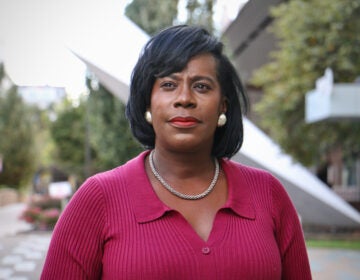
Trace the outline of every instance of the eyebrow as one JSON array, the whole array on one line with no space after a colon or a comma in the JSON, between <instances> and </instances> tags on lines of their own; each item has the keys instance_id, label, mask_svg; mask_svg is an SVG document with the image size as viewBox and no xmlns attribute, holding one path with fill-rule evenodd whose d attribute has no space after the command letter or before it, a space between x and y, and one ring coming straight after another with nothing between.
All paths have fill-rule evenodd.
<instances>
[{"instance_id":1,"label":"eyebrow","mask_svg":"<svg viewBox=\"0 0 360 280\"><path fill-rule=\"evenodd\" d=\"M195 82L201 80L205 80L213 84L217 83L215 82L217 81L212 78L208 76L196 75L192 77L190 77L193 82ZM163 77L161 78L164 78L168 77L177 81L181 80L178 74L174 73Z\"/></svg>"}]
</instances>

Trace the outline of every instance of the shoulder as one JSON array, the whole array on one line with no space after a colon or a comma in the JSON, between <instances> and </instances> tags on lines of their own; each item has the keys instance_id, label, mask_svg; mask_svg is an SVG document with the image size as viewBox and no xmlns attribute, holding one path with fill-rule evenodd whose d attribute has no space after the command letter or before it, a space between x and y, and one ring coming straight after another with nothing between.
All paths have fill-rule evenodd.
<instances>
[{"instance_id":1,"label":"shoulder","mask_svg":"<svg viewBox=\"0 0 360 280\"><path fill-rule=\"evenodd\" d=\"M91 177L89 177L87 181L94 182L102 187L111 188L115 187L117 188L125 183L125 181L132 179L132 180L136 180L138 176L142 177L145 173L144 172L144 160L148 152L146 151L139 154L139 155L123 164L113 169L102 172L96 174ZM136 173L137 177L134 177Z\"/></svg>"},{"instance_id":2,"label":"shoulder","mask_svg":"<svg viewBox=\"0 0 360 280\"><path fill-rule=\"evenodd\" d=\"M249 180L253 183L272 183L272 181L278 181L276 177L268 171L266 170L250 166L245 165L235 161L223 159L222 161L222 165L226 173L230 173L238 178L239 178L240 175L243 179Z\"/></svg>"},{"instance_id":3,"label":"shoulder","mask_svg":"<svg viewBox=\"0 0 360 280\"><path fill-rule=\"evenodd\" d=\"M270 172L266 170L250 166L248 166L232 160L222 160L224 170L228 179L230 183L237 185L242 188L245 188L253 193L256 197L264 197L269 199L278 201L284 199L290 199L282 183L275 175Z\"/></svg>"},{"instance_id":4,"label":"shoulder","mask_svg":"<svg viewBox=\"0 0 360 280\"><path fill-rule=\"evenodd\" d=\"M244 195L245 193L251 196L252 200L255 205L269 209L273 216L278 220L283 216L283 213L288 213L288 215L297 216L295 207L291 198L281 181L274 175L268 171L261 169L244 165L240 163L229 160L226 160L223 165L230 184L231 184L238 194Z\"/></svg>"},{"instance_id":5,"label":"shoulder","mask_svg":"<svg viewBox=\"0 0 360 280\"><path fill-rule=\"evenodd\" d=\"M96 197L100 198L101 197L107 199L115 196L116 194L119 195L126 189L127 183L130 181L135 182L143 177L143 174L145 174L143 162L147 152L143 152L136 157L121 165L113 169L98 173L86 179L85 181L76 192L73 196L79 196Z\"/></svg>"}]
</instances>

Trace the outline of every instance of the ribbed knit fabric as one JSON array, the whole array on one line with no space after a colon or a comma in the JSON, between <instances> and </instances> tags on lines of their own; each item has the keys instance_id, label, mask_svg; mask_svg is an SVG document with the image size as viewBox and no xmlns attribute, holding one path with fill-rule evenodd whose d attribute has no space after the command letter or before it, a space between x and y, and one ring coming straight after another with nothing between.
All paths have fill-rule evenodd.
<instances>
[{"instance_id":1,"label":"ribbed knit fabric","mask_svg":"<svg viewBox=\"0 0 360 280\"><path fill-rule=\"evenodd\" d=\"M233 279L267 280L276 279L306 280L312 278L302 231L296 211L286 192L277 179L265 171L244 166L229 160L220 160L221 166L227 178L229 193L228 201L217 213L209 238L206 242L200 238L181 214L163 204L156 195L145 172L144 161L147 151L122 166L107 172L96 175L88 179L75 194L66 208L55 228L41 278L50 280L85 279L182 279L216 279L220 280Z\"/></svg>"}]
</instances>

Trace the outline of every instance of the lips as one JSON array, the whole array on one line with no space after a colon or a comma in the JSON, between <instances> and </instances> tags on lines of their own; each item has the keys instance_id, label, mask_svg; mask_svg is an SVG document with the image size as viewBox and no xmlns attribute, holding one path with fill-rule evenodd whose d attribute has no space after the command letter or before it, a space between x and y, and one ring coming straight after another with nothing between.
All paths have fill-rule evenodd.
<instances>
[{"instance_id":1,"label":"lips","mask_svg":"<svg viewBox=\"0 0 360 280\"><path fill-rule=\"evenodd\" d=\"M200 122L199 120L193 117L175 117L171 119L170 122L172 124L175 126L180 127L190 127L194 126Z\"/></svg>"}]
</instances>

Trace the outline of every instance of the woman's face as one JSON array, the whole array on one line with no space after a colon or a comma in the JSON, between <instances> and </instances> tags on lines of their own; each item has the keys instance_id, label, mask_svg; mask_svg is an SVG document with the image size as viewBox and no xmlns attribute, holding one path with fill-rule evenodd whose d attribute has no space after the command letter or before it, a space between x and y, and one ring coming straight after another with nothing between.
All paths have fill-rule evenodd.
<instances>
[{"instance_id":1,"label":"woman's face","mask_svg":"<svg viewBox=\"0 0 360 280\"><path fill-rule=\"evenodd\" d=\"M226 111L226 104L225 100L222 96L219 83L216 72L216 60L211 54L202 54L191 59L183 71L178 73L173 73L165 77L157 78L154 84L151 95L151 104L149 109L152 115L153 125L155 133L155 146L178 151L187 152L194 152L200 149L208 149L209 153L211 152L215 130L216 130L218 118L221 113Z\"/></svg>"}]
</instances>

